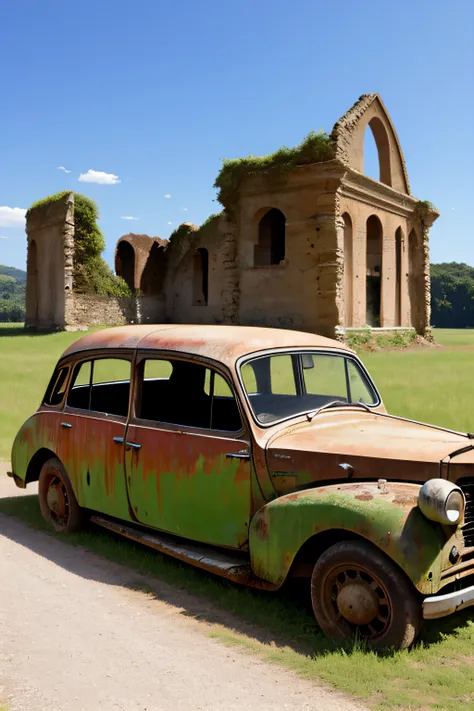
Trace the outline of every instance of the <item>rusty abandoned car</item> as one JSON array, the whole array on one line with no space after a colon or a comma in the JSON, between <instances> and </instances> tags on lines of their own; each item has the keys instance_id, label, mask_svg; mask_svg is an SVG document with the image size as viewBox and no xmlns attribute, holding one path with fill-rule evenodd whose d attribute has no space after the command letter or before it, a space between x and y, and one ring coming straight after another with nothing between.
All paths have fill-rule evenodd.
<instances>
[{"instance_id":1,"label":"rusty abandoned car","mask_svg":"<svg viewBox=\"0 0 474 711\"><path fill-rule=\"evenodd\" d=\"M11 475L20 488L38 479L40 511L58 533L76 530L88 520L238 583L276 591L289 576L308 577L315 618L326 635L341 639L357 634L376 647L407 647L414 641L424 618L437 618L474 604L474 444L471 436L386 414L378 391L357 356L342 343L311 334L274 329L224 326L141 325L107 329L81 338L66 350L58 363L40 407L21 427L13 446Z\"/></svg>"}]
</instances>

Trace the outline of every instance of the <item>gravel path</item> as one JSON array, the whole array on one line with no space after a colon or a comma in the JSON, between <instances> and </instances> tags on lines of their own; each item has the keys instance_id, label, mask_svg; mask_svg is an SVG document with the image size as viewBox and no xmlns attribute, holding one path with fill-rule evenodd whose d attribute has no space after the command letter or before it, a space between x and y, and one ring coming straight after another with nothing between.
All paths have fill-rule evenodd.
<instances>
[{"instance_id":1,"label":"gravel path","mask_svg":"<svg viewBox=\"0 0 474 711\"><path fill-rule=\"evenodd\" d=\"M0 709L5 702L9 711L198 711L308 710L335 711L361 711L362 706L333 691L317 686L240 650L228 648L207 637L208 623L196 620L196 609L208 603L154 579L153 595L130 589L146 579L124 567L114 564L84 550L69 546L48 535L32 530L16 519L0 514ZM6 466L0 466L0 497L22 493L1 472ZM215 609L215 620L225 614Z\"/></svg>"}]
</instances>

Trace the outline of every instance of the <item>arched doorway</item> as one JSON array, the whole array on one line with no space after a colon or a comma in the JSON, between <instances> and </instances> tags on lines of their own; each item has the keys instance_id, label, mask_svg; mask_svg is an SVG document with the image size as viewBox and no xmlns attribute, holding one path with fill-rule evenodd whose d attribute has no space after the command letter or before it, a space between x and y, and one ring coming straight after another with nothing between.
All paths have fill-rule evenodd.
<instances>
[{"instance_id":1,"label":"arched doorway","mask_svg":"<svg viewBox=\"0 0 474 711\"><path fill-rule=\"evenodd\" d=\"M125 240L118 243L115 262L115 270L117 275L123 278L131 290L135 291L135 251L132 245Z\"/></svg>"},{"instance_id":2,"label":"arched doorway","mask_svg":"<svg viewBox=\"0 0 474 711\"><path fill-rule=\"evenodd\" d=\"M208 306L209 271L209 254L207 248L200 248L194 253L193 260L193 305Z\"/></svg>"},{"instance_id":3,"label":"arched doorway","mask_svg":"<svg viewBox=\"0 0 474 711\"><path fill-rule=\"evenodd\" d=\"M344 326L348 327L352 326L353 318L353 288L352 284L353 274L353 227L351 217L347 212L342 215L344 223L344 244L343 248L344 252Z\"/></svg>"},{"instance_id":4,"label":"arched doorway","mask_svg":"<svg viewBox=\"0 0 474 711\"><path fill-rule=\"evenodd\" d=\"M280 264L285 258L286 244L285 246L286 234L286 219L284 214L276 208L272 208L260 219L258 230L258 244L255 245L254 252L254 266L268 266Z\"/></svg>"},{"instance_id":5,"label":"arched doorway","mask_svg":"<svg viewBox=\"0 0 474 711\"><path fill-rule=\"evenodd\" d=\"M401 227L398 227L395 233L395 325L402 326L402 257L403 239Z\"/></svg>"},{"instance_id":6,"label":"arched doorway","mask_svg":"<svg viewBox=\"0 0 474 711\"><path fill-rule=\"evenodd\" d=\"M369 327L381 327L381 291L382 269L382 255L383 235L382 224L377 216L371 215L368 219L366 224L367 234L366 271L366 322Z\"/></svg>"}]
</instances>

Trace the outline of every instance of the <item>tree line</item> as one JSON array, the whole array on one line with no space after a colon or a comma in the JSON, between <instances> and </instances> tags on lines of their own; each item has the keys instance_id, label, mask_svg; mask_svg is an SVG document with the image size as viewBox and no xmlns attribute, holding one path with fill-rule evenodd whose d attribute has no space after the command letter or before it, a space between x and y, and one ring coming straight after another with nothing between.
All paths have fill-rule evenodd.
<instances>
[{"instance_id":1,"label":"tree line","mask_svg":"<svg viewBox=\"0 0 474 711\"><path fill-rule=\"evenodd\" d=\"M9 266L0 265L0 322L23 322L25 319L26 303L26 272Z\"/></svg>"},{"instance_id":2,"label":"tree line","mask_svg":"<svg viewBox=\"0 0 474 711\"><path fill-rule=\"evenodd\" d=\"M474 268L466 264L451 262L452 263L431 264L431 324L439 328L474 328Z\"/></svg>"}]
</instances>

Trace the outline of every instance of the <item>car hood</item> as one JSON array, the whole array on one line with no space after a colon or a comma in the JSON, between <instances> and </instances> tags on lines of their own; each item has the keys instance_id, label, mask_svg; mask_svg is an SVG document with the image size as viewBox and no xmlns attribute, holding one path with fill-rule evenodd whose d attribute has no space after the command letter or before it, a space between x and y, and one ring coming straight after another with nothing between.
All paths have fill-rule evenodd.
<instances>
[{"instance_id":1,"label":"car hood","mask_svg":"<svg viewBox=\"0 0 474 711\"><path fill-rule=\"evenodd\" d=\"M431 477L446 476L453 480L465 475L473 476L474 467L474 440L469 439L467 435L383 414L354 410L327 410L316 415L311 422L301 423L286 429L269 440L267 453L269 469L273 476L277 490L287 491L317 481L351 478L356 479L395 479L422 483ZM450 455L467 448L467 452L459 454L441 470L440 462Z\"/></svg>"}]
</instances>

